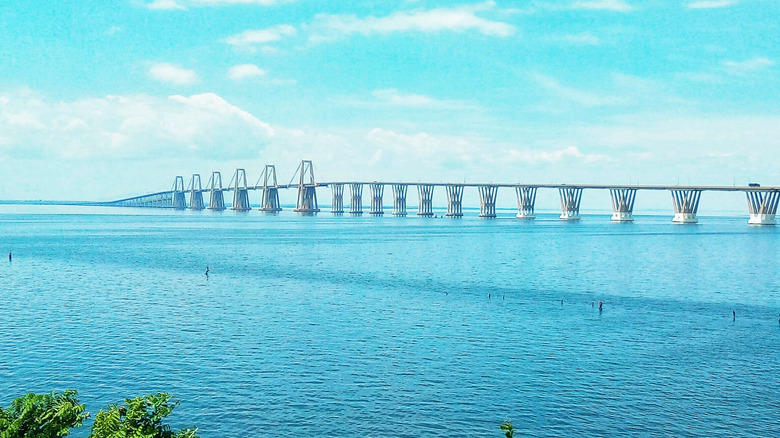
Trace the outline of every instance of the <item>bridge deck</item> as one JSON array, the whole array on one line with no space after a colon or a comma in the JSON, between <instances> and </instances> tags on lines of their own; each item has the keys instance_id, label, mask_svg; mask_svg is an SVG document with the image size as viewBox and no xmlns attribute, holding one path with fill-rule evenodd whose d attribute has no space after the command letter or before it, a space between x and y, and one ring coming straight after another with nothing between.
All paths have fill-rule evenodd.
<instances>
[{"instance_id":1,"label":"bridge deck","mask_svg":"<svg viewBox=\"0 0 780 438\"><path fill-rule=\"evenodd\" d=\"M317 187L327 187L337 184L347 185L352 184L362 184L367 185L372 184L421 186L421 185L442 187L449 186L478 187L484 186L505 187L509 188L518 187L549 188L557 189L561 188L608 189L666 190L692 190L733 192L734 191L773 191L780 190L780 186L730 186L708 185L646 185L634 184L622 185L600 184L557 184L553 183L545 184L521 183L460 183L438 182L396 182L374 181L335 181L333 182L319 182L313 185ZM298 184L281 184L274 187L281 189L297 188ZM264 186L248 186L247 190L261 190ZM222 188L222 191L233 191L233 187ZM208 188L201 191L208 192Z\"/></svg>"},{"instance_id":2,"label":"bridge deck","mask_svg":"<svg viewBox=\"0 0 780 438\"><path fill-rule=\"evenodd\" d=\"M306 184L307 187L327 187L338 184L344 185L357 184L382 184L388 186L396 185L417 186L434 186L443 187L450 186L477 187L487 186L511 188L520 187L558 189L569 188L594 189L598 190L619 189L653 190L657 191L666 190L688 190L735 192L753 192L780 191L780 186L729 186L707 185L649 185L635 184L621 185L599 184L562 184L506 183L472 183L414 182L359 181L337 181L333 182L319 182L315 184ZM143 200L148 200L152 202L162 202L167 195L171 195L175 191L169 191L159 192L102 203L96 203L96 205L128 205ZM299 184L280 184L272 187L279 189L290 189L297 188ZM247 186L247 190L263 190L263 185ZM224 192L229 192L235 190L234 186L219 189ZM207 192L211 189L205 188L200 192Z\"/></svg>"}]
</instances>

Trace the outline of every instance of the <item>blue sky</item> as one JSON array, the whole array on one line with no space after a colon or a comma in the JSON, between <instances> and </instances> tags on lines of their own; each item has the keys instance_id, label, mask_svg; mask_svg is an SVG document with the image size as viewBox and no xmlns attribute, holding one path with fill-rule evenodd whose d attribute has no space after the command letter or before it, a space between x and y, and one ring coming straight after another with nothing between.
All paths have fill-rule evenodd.
<instances>
[{"instance_id":1,"label":"blue sky","mask_svg":"<svg viewBox=\"0 0 780 438\"><path fill-rule=\"evenodd\" d=\"M253 182L265 163L276 163L281 180L288 180L301 157L314 160L319 175L328 179L437 181L732 184L752 181L780 185L780 166L775 158L780 148L780 2L773 0L577 0L513 2L197 0L157 0L77 1L5 0L0 8L0 171L6 183L0 187L0 199L108 199L169 188L174 175L222 171L228 177L236 167L245 167Z\"/></svg>"}]
</instances>

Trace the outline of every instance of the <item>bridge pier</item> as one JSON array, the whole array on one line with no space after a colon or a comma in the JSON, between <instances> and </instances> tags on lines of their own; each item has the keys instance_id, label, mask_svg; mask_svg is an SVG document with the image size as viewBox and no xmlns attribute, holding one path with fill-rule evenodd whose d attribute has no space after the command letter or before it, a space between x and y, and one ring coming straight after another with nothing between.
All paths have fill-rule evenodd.
<instances>
[{"instance_id":1,"label":"bridge pier","mask_svg":"<svg viewBox=\"0 0 780 438\"><path fill-rule=\"evenodd\" d=\"M230 210L239 211L247 211L251 210L248 195L248 185L245 170L240 168L235 170L234 179L235 183L233 187L233 202Z\"/></svg>"},{"instance_id":2,"label":"bridge pier","mask_svg":"<svg viewBox=\"0 0 780 438\"><path fill-rule=\"evenodd\" d=\"M331 184L332 198L332 214L344 214L343 205L343 195L344 185L340 183L335 184Z\"/></svg>"},{"instance_id":3,"label":"bridge pier","mask_svg":"<svg viewBox=\"0 0 780 438\"><path fill-rule=\"evenodd\" d=\"M565 188L559 188L561 203L562 214L560 215L560 219L569 221L580 220L579 210L583 189L578 187L567 187Z\"/></svg>"},{"instance_id":4,"label":"bridge pier","mask_svg":"<svg viewBox=\"0 0 780 438\"><path fill-rule=\"evenodd\" d=\"M362 194L363 184L357 183L351 183L350 186L351 200L349 213L353 215L362 215Z\"/></svg>"},{"instance_id":5,"label":"bridge pier","mask_svg":"<svg viewBox=\"0 0 780 438\"><path fill-rule=\"evenodd\" d=\"M430 184L417 184L418 191L419 203L418 211L417 215L420 216L430 217L433 216L432 205L434 186Z\"/></svg>"},{"instance_id":6,"label":"bridge pier","mask_svg":"<svg viewBox=\"0 0 780 438\"><path fill-rule=\"evenodd\" d=\"M225 210L221 173L217 171L213 171L208 183L210 193L209 210L221 211Z\"/></svg>"},{"instance_id":7,"label":"bridge pier","mask_svg":"<svg viewBox=\"0 0 780 438\"><path fill-rule=\"evenodd\" d=\"M277 177L275 167L274 165L266 165L261 175L261 179L263 179L262 194L262 198L261 207L257 210L267 212L278 212L282 210L279 199Z\"/></svg>"},{"instance_id":8,"label":"bridge pier","mask_svg":"<svg viewBox=\"0 0 780 438\"><path fill-rule=\"evenodd\" d=\"M696 216L701 194L701 190L694 189L692 190L671 190L675 215L672 222L684 224L699 222Z\"/></svg>"},{"instance_id":9,"label":"bridge pier","mask_svg":"<svg viewBox=\"0 0 780 438\"><path fill-rule=\"evenodd\" d=\"M750 218L748 223L752 225L775 225L776 221L775 217L777 212L778 202L780 199L780 191L750 191L746 193Z\"/></svg>"},{"instance_id":10,"label":"bridge pier","mask_svg":"<svg viewBox=\"0 0 780 438\"><path fill-rule=\"evenodd\" d=\"M628 222L633 221L633 208L637 190L635 189L610 189L610 193L612 201L613 214L611 218L612 221L621 222Z\"/></svg>"},{"instance_id":11,"label":"bridge pier","mask_svg":"<svg viewBox=\"0 0 780 438\"><path fill-rule=\"evenodd\" d=\"M174 192L172 205L173 209L182 210L186 209L185 187L183 181L183 176L176 176L175 179L173 189L172 191Z\"/></svg>"},{"instance_id":12,"label":"bridge pier","mask_svg":"<svg viewBox=\"0 0 780 438\"><path fill-rule=\"evenodd\" d=\"M395 216L407 216L406 202L406 198L408 186L407 184L395 184L392 186L394 201L393 210L392 214Z\"/></svg>"},{"instance_id":13,"label":"bridge pier","mask_svg":"<svg viewBox=\"0 0 780 438\"><path fill-rule=\"evenodd\" d=\"M201 178L199 174L193 174L191 178L190 185L190 202L189 209L194 210L202 210L205 208L204 206L202 190Z\"/></svg>"},{"instance_id":14,"label":"bridge pier","mask_svg":"<svg viewBox=\"0 0 780 438\"><path fill-rule=\"evenodd\" d=\"M383 198L384 184L378 183L370 183L371 198L371 202L369 214L375 216L382 215L384 214L383 207Z\"/></svg>"},{"instance_id":15,"label":"bridge pier","mask_svg":"<svg viewBox=\"0 0 780 438\"><path fill-rule=\"evenodd\" d=\"M295 212L308 213L315 213L321 211L318 207L316 193L316 183L314 177L313 163L309 160L302 160L301 164L296 172L299 176L298 193ZM308 174L308 183L306 180ZM293 179L296 178L294 174Z\"/></svg>"},{"instance_id":16,"label":"bridge pier","mask_svg":"<svg viewBox=\"0 0 780 438\"><path fill-rule=\"evenodd\" d=\"M534 210L537 187L519 186L516 187L518 211L516 217L519 219L535 219Z\"/></svg>"},{"instance_id":17,"label":"bridge pier","mask_svg":"<svg viewBox=\"0 0 780 438\"><path fill-rule=\"evenodd\" d=\"M479 217L494 218L496 217L496 210L495 205L498 187L497 186L486 186L479 186L480 204L480 212Z\"/></svg>"},{"instance_id":18,"label":"bridge pier","mask_svg":"<svg viewBox=\"0 0 780 438\"><path fill-rule=\"evenodd\" d=\"M448 205L446 216L451 217L463 217L462 208L462 202L464 187L463 185L446 185L446 190Z\"/></svg>"}]
</instances>

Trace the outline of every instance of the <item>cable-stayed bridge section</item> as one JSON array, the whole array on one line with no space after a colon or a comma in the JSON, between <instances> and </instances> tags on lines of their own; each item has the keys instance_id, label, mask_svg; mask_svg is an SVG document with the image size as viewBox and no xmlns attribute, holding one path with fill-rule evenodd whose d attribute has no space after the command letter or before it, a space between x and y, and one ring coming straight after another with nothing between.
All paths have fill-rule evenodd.
<instances>
[{"instance_id":1,"label":"cable-stayed bridge section","mask_svg":"<svg viewBox=\"0 0 780 438\"><path fill-rule=\"evenodd\" d=\"M479 197L479 217L496 218L496 200L499 189L513 189L517 194L517 219L533 219L535 215L535 203L538 189L557 190L560 198L561 220L579 221L583 190L608 190L612 203L612 222L630 222L634 220L634 205L639 191L667 191L671 194L674 223L689 224L698 222L697 214L702 192L744 192L748 202L749 225L774 225L780 197L780 186L762 187L757 184L742 186L714 186L566 184L489 183L454 183L355 181L316 181L312 161L303 160L288 184L278 184L275 165L266 165L255 185L248 185L245 169L237 169L227 187L223 187L221 173L214 171L203 189L200 174L193 174L186 187L182 176L175 177L171 190L99 204L109 206L163 208L202 210L225 210L224 192L232 192L231 209L237 211L251 211L249 192L261 192L260 211L277 212L283 210L279 201L279 190L297 190L296 212L312 214L320 211L317 201L317 189L331 189L331 213L339 215L345 213L344 188L349 187L349 214L360 216L363 212L363 187L369 186L369 215L380 216L384 214L383 194L386 186L391 187L393 199L392 216L407 216L407 195L409 186L416 186L418 198L418 216L434 217L433 202L436 187L443 188L447 203L446 217L463 217L462 205L465 188L475 188ZM209 192L209 205L205 206L203 192Z\"/></svg>"}]
</instances>

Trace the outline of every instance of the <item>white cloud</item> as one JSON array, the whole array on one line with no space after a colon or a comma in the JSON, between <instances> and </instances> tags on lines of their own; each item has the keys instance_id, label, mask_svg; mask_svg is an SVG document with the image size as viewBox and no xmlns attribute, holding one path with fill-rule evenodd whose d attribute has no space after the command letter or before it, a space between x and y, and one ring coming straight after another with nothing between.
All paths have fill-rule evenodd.
<instances>
[{"instance_id":1,"label":"white cloud","mask_svg":"<svg viewBox=\"0 0 780 438\"><path fill-rule=\"evenodd\" d=\"M293 26L287 25L277 25L265 29L247 30L241 33L227 37L222 41L228 44L235 46L241 46L245 47L260 44L264 44L281 40L284 36L294 36L297 32Z\"/></svg>"},{"instance_id":2,"label":"white cloud","mask_svg":"<svg viewBox=\"0 0 780 438\"><path fill-rule=\"evenodd\" d=\"M600 38L591 34L587 33L580 34L576 34L555 36L550 38L552 41L556 41L562 43L572 45L589 45L596 46L600 45Z\"/></svg>"},{"instance_id":3,"label":"white cloud","mask_svg":"<svg viewBox=\"0 0 780 438\"><path fill-rule=\"evenodd\" d=\"M148 9L155 10L182 10L186 8L176 0L155 0L145 5Z\"/></svg>"},{"instance_id":4,"label":"white cloud","mask_svg":"<svg viewBox=\"0 0 780 438\"><path fill-rule=\"evenodd\" d=\"M774 154L780 147L780 117L774 116L740 115L727 116L719 115L679 115L667 116L659 114L638 114L620 119L609 125L595 124L584 128L579 134L590 144L598 144L611 147L639 147L652 153L659 159L667 157L670 153L683 156L696 157L730 154L746 159L751 156L758 157Z\"/></svg>"},{"instance_id":5,"label":"white cloud","mask_svg":"<svg viewBox=\"0 0 780 438\"><path fill-rule=\"evenodd\" d=\"M182 10L188 7L214 7L240 4L243 5L259 5L268 6L279 3L281 2L277 0L153 0L152 2L144 4L148 9L157 10Z\"/></svg>"},{"instance_id":6,"label":"white cloud","mask_svg":"<svg viewBox=\"0 0 780 438\"><path fill-rule=\"evenodd\" d=\"M765 57L757 57L742 61L729 61L723 62L727 72L738 75L759 71L775 65L775 62Z\"/></svg>"},{"instance_id":7,"label":"white cloud","mask_svg":"<svg viewBox=\"0 0 780 438\"><path fill-rule=\"evenodd\" d=\"M605 10L621 12L630 12L636 8L623 0L592 0L590 1L580 1L574 3L570 6L574 9L601 10Z\"/></svg>"},{"instance_id":8,"label":"white cloud","mask_svg":"<svg viewBox=\"0 0 780 438\"><path fill-rule=\"evenodd\" d=\"M707 84L714 84L723 83L724 81L723 77L712 73L702 72L687 72L685 73L681 73L674 75L677 77L694 82L702 83Z\"/></svg>"},{"instance_id":9,"label":"white cloud","mask_svg":"<svg viewBox=\"0 0 780 438\"><path fill-rule=\"evenodd\" d=\"M427 95L403 92L393 88L377 89L371 92L374 99L355 98L351 97L340 100L338 103L350 106L363 107L404 107L414 109L445 110L461 110L465 109L472 110L478 108L466 102L455 100L443 100Z\"/></svg>"},{"instance_id":10,"label":"white cloud","mask_svg":"<svg viewBox=\"0 0 780 438\"><path fill-rule=\"evenodd\" d=\"M212 93L200 94L187 97L177 95L166 98L146 96L111 96L83 99L67 102L51 100L29 93L6 94L0 108L0 158L57 160L61 159L118 160L136 159L147 160L169 157L235 158L256 156L275 134L272 127Z\"/></svg>"},{"instance_id":11,"label":"white cloud","mask_svg":"<svg viewBox=\"0 0 780 438\"><path fill-rule=\"evenodd\" d=\"M443 153L452 156L467 156L474 152L474 146L467 140L451 136L438 136L423 132L411 134L399 133L384 128L374 128L366 134L365 139L377 146L390 150L397 154L406 155L416 160L439 156Z\"/></svg>"},{"instance_id":12,"label":"white cloud","mask_svg":"<svg viewBox=\"0 0 780 438\"><path fill-rule=\"evenodd\" d=\"M281 2L278 0L188 0L188 4L189 3L196 6L215 6L235 4L250 4L267 5L265 6L276 4Z\"/></svg>"},{"instance_id":13,"label":"white cloud","mask_svg":"<svg viewBox=\"0 0 780 438\"><path fill-rule=\"evenodd\" d=\"M509 150L505 158L505 162L529 164L532 165L542 163L557 163L568 160L578 160L588 162L598 162L615 161L604 154L584 154L575 146L569 146L561 149L545 150L524 149L520 150L513 149Z\"/></svg>"},{"instance_id":14,"label":"white cloud","mask_svg":"<svg viewBox=\"0 0 780 438\"><path fill-rule=\"evenodd\" d=\"M171 83L177 85L190 85L200 81L197 75L193 70L189 70L173 64L167 63L154 63L149 69L149 75L154 79L163 82Z\"/></svg>"},{"instance_id":15,"label":"white cloud","mask_svg":"<svg viewBox=\"0 0 780 438\"><path fill-rule=\"evenodd\" d=\"M704 0L698 1L691 2L686 5L688 9L703 9L718 8L727 7L736 4L738 0Z\"/></svg>"},{"instance_id":16,"label":"white cloud","mask_svg":"<svg viewBox=\"0 0 780 438\"><path fill-rule=\"evenodd\" d=\"M629 103L629 99L617 96L599 94L592 92L580 90L575 88L562 85L557 79L546 75L538 74L533 74L533 78L537 84L557 97L580 105L584 107L597 107L625 105Z\"/></svg>"},{"instance_id":17,"label":"white cloud","mask_svg":"<svg viewBox=\"0 0 780 438\"><path fill-rule=\"evenodd\" d=\"M228 78L234 80L238 80L245 79L251 77L265 76L267 73L266 71L253 64L243 64L231 67L228 72Z\"/></svg>"},{"instance_id":18,"label":"white cloud","mask_svg":"<svg viewBox=\"0 0 780 438\"><path fill-rule=\"evenodd\" d=\"M469 30L474 30L484 35L502 37L510 36L516 32L516 28L509 24L480 17L475 14L480 11L491 10L495 5L492 1L479 4L449 8L440 8L425 10L401 11L382 17L369 16L361 19L355 15L336 15L320 14L316 16L312 26L314 33L309 39L313 41L324 40L355 34L369 35L374 34L385 34L399 32L415 32L432 33L446 31L462 32Z\"/></svg>"},{"instance_id":19,"label":"white cloud","mask_svg":"<svg viewBox=\"0 0 780 438\"><path fill-rule=\"evenodd\" d=\"M382 101L395 105L415 107L427 106L431 106L437 103L437 100L429 96L414 94L400 94L397 89L392 88L390 89L379 89L372 92L374 96Z\"/></svg>"}]
</instances>

